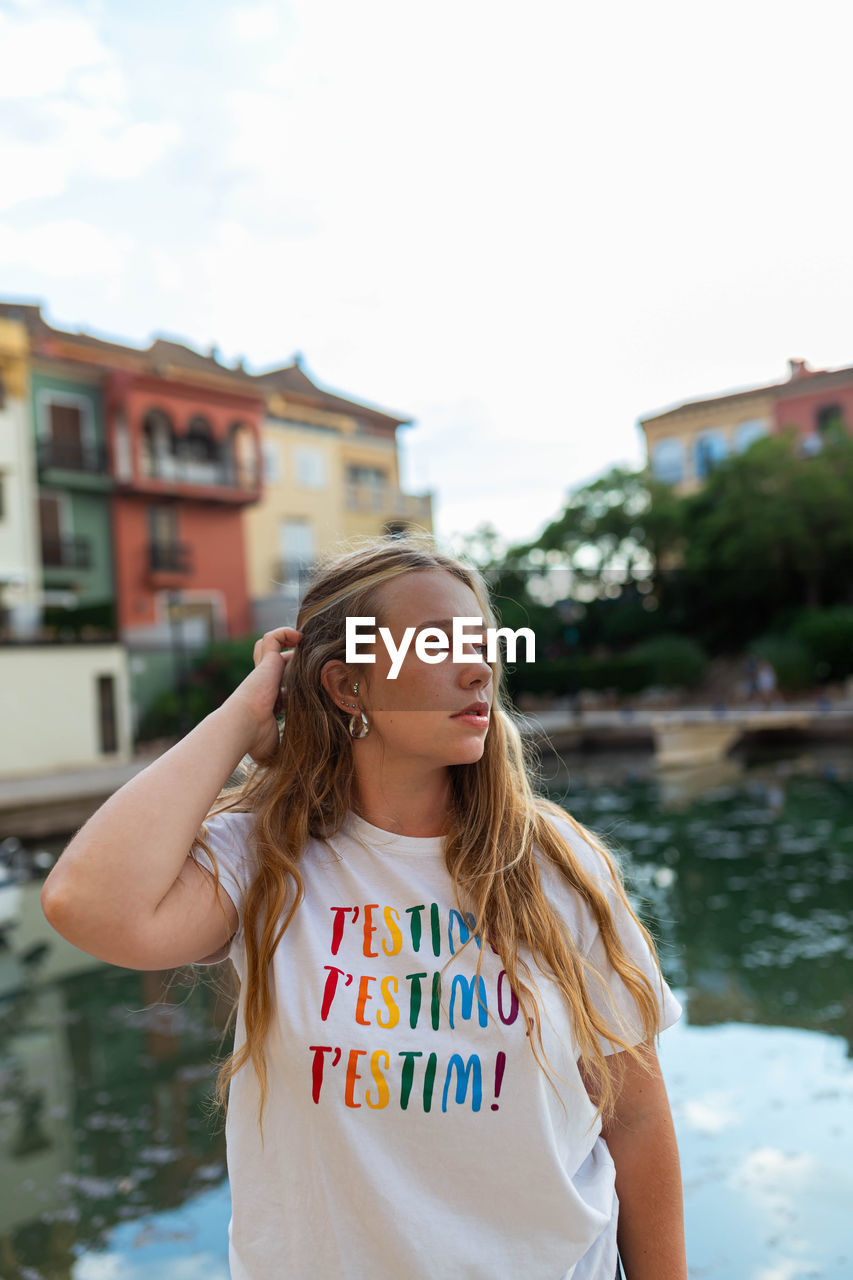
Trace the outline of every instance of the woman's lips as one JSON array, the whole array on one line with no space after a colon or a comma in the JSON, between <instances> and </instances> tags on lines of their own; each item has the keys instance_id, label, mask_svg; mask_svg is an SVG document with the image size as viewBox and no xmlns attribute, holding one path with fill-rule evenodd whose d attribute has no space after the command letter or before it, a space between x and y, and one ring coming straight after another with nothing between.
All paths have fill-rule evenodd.
<instances>
[{"instance_id":1,"label":"woman's lips","mask_svg":"<svg viewBox=\"0 0 853 1280\"><path fill-rule=\"evenodd\" d=\"M488 707L484 704L476 709L470 709L455 714L451 718L461 721L476 727L484 728L488 727L489 719Z\"/></svg>"}]
</instances>

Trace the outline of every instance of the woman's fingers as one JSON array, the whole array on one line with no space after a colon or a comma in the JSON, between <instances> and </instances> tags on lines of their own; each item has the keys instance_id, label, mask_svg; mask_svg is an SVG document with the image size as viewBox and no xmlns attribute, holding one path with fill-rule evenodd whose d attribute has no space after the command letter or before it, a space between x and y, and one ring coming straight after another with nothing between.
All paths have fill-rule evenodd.
<instances>
[{"instance_id":1,"label":"woman's fingers","mask_svg":"<svg viewBox=\"0 0 853 1280\"><path fill-rule=\"evenodd\" d=\"M280 627L272 630L256 641L253 650L253 660L254 666L258 665L269 652L278 653L287 661L291 657L293 647L302 639L302 632L290 627ZM289 649L291 652L282 652Z\"/></svg>"}]
</instances>

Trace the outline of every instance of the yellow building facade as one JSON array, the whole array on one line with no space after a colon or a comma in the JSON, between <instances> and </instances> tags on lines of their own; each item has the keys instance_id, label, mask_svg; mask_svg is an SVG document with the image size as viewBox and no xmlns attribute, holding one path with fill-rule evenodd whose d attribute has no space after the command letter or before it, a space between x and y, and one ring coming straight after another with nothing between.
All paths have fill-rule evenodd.
<instances>
[{"instance_id":1,"label":"yellow building facade","mask_svg":"<svg viewBox=\"0 0 853 1280\"><path fill-rule=\"evenodd\" d=\"M249 592L257 606L265 604L259 620L262 625L276 616L276 607L296 602L300 578L316 559L351 537L414 530L432 532L431 496L404 493L400 487L396 432L407 420L348 401L316 388L296 366L256 379L266 395L267 412L262 431L263 497L244 513Z\"/></svg>"},{"instance_id":2,"label":"yellow building facade","mask_svg":"<svg viewBox=\"0 0 853 1280\"><path fill-rule=\"evenodd\" d=\"M731 454L744 452L754 440L773 432L775 387L763 387L699 401L693 401L642 419L639 424L645 438L649 467L655 477L671 485L676 492L687 494L699 489L716 463Z\"/></svg>"}]
</instances>

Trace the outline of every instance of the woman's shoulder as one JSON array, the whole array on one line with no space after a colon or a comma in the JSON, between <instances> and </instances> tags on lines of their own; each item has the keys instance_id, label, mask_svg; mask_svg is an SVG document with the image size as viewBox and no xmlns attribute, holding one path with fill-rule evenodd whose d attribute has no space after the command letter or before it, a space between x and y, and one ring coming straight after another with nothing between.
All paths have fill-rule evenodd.
<instances>
[{"instance_id":1,"label":"woman's shoulder","mask_svg":"<svg viewBox=\"0 0 853 1280\"><path fill-rule=\"evenodd\" d=\"M622 902L621 878L616 864L589 831L552 802L537 804L537 812L545 819L547 826L559 839L558 849L544 849L536 843L534 849L543 890L560 917L568 926L584 950L591 945L598 930L598 922L587 899L572 881L580 874L581 879L593 882L604 895L611 908L620 911Z\"/></svg>"},{"instance_id":2,"label":"woman's shoulder","mask_svg":"<svg viewBox=\"0 0 853 1280\"><path fill-rule=\"evenodd\" d=\"M204 845L197 842L194 850L195 856L209 866L208 849L220 872L244 885L249 881L256 868L257 857L255 843L255 817L253 813L230 810L223 810L208 815L197 835Z\"/></svg>"},{"instance_id":3,"label":"woman's shoulder","mask_svg":"<svg viewBox=\"0 0 853 1280\"><path fill-rule=\"evenodd\" d=\"M208 815L203 823L202 834L218 842L234 843L239 842L247 842L254 838L255 815L249 812L229 810L222 810Z\"/></svg>"},{"instance_id":4,"label":"woman's shoulder","mask_svg":"<svg viewBox=\"0 0 853 1280\"><path fill-rule=\"evenodd\" d=\"M604 851L594 835L553 801L536 799L536 813L568 848L573 860L582 872L602 880L607 884L616 880L615 864ZM555 860L537 845L537 854L540 862L556 870Z\"/></svg>"}]
</instances>

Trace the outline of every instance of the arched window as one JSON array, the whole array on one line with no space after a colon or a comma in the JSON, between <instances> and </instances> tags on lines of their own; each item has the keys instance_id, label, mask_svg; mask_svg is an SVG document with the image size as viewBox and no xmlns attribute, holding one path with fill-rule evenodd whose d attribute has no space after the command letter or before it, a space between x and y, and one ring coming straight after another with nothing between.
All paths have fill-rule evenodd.
<instances>
[{"instance_id":1,"label":"arched window","mask_svg":"<svg viewBox=\"0 0 853 1280\"><path fill-rule=\"evenodd\" d=\"M735 448L738 453L743 453L758 439L767 435L767 423L762 419L750 419L739 422L735 430Z\"/></svg>"},{"instance_id":2,"label":"arched window","mask_svg":"<svg viewBox=\"0 0 853 1280\"><path fill-rule=\"evenodd\" d=\"M655 477L664 483L675 484L682 482L684 478L685 461L684 444L679 438L670 437L661 440L655 445L652 455L652 470Z\"/></svg>"},{"instance_id":3,"label":"arched window","mask_svg":"<svg viewBox=\"0 0 853 1280\"><path fill-rule=\"evenodd\" d=\"M694 444L693 458L695 475L697 479L704 480L711 472L726 456L728 452L728 446L725 437L718 431L704 431L699 435Z\"/></svg>"},{"instance_id":4,"label":"arched window","mask_svg":"<svg viewBox=\"0 0 853 1280\"><path fill-rule=\"evenodd\" d=\"M223 482L220 464L220 452L210 423L204 416L196 415L190 421L185 433L178 442L179 451L182 462L181 474L183 479L198 484L218 484Z\"/></svg>"},{"instance_id":5,"label":"arched window","mask_svg":"<svg viewBox=\"0 0 853 1280\"><path fill-rule=\"evenodd\" d=\"M170 479L175 478L177 466L175 434L171 419L162 409L155 408L148 411L143 421L142 471L144 475L157 478Z\"/></svg>"},{"instance_id":6,"label":"arched window","mask_svg":"<svg viewBox=\"0 0 853 1280\"><path fill-rule=\"evenodd\" d=\"M202 462L215 460L217 455L216 444L214 440L211 424L201 415L193 417L181 442L181 454L188 459Z\"/></svg>"}]
</instances>

